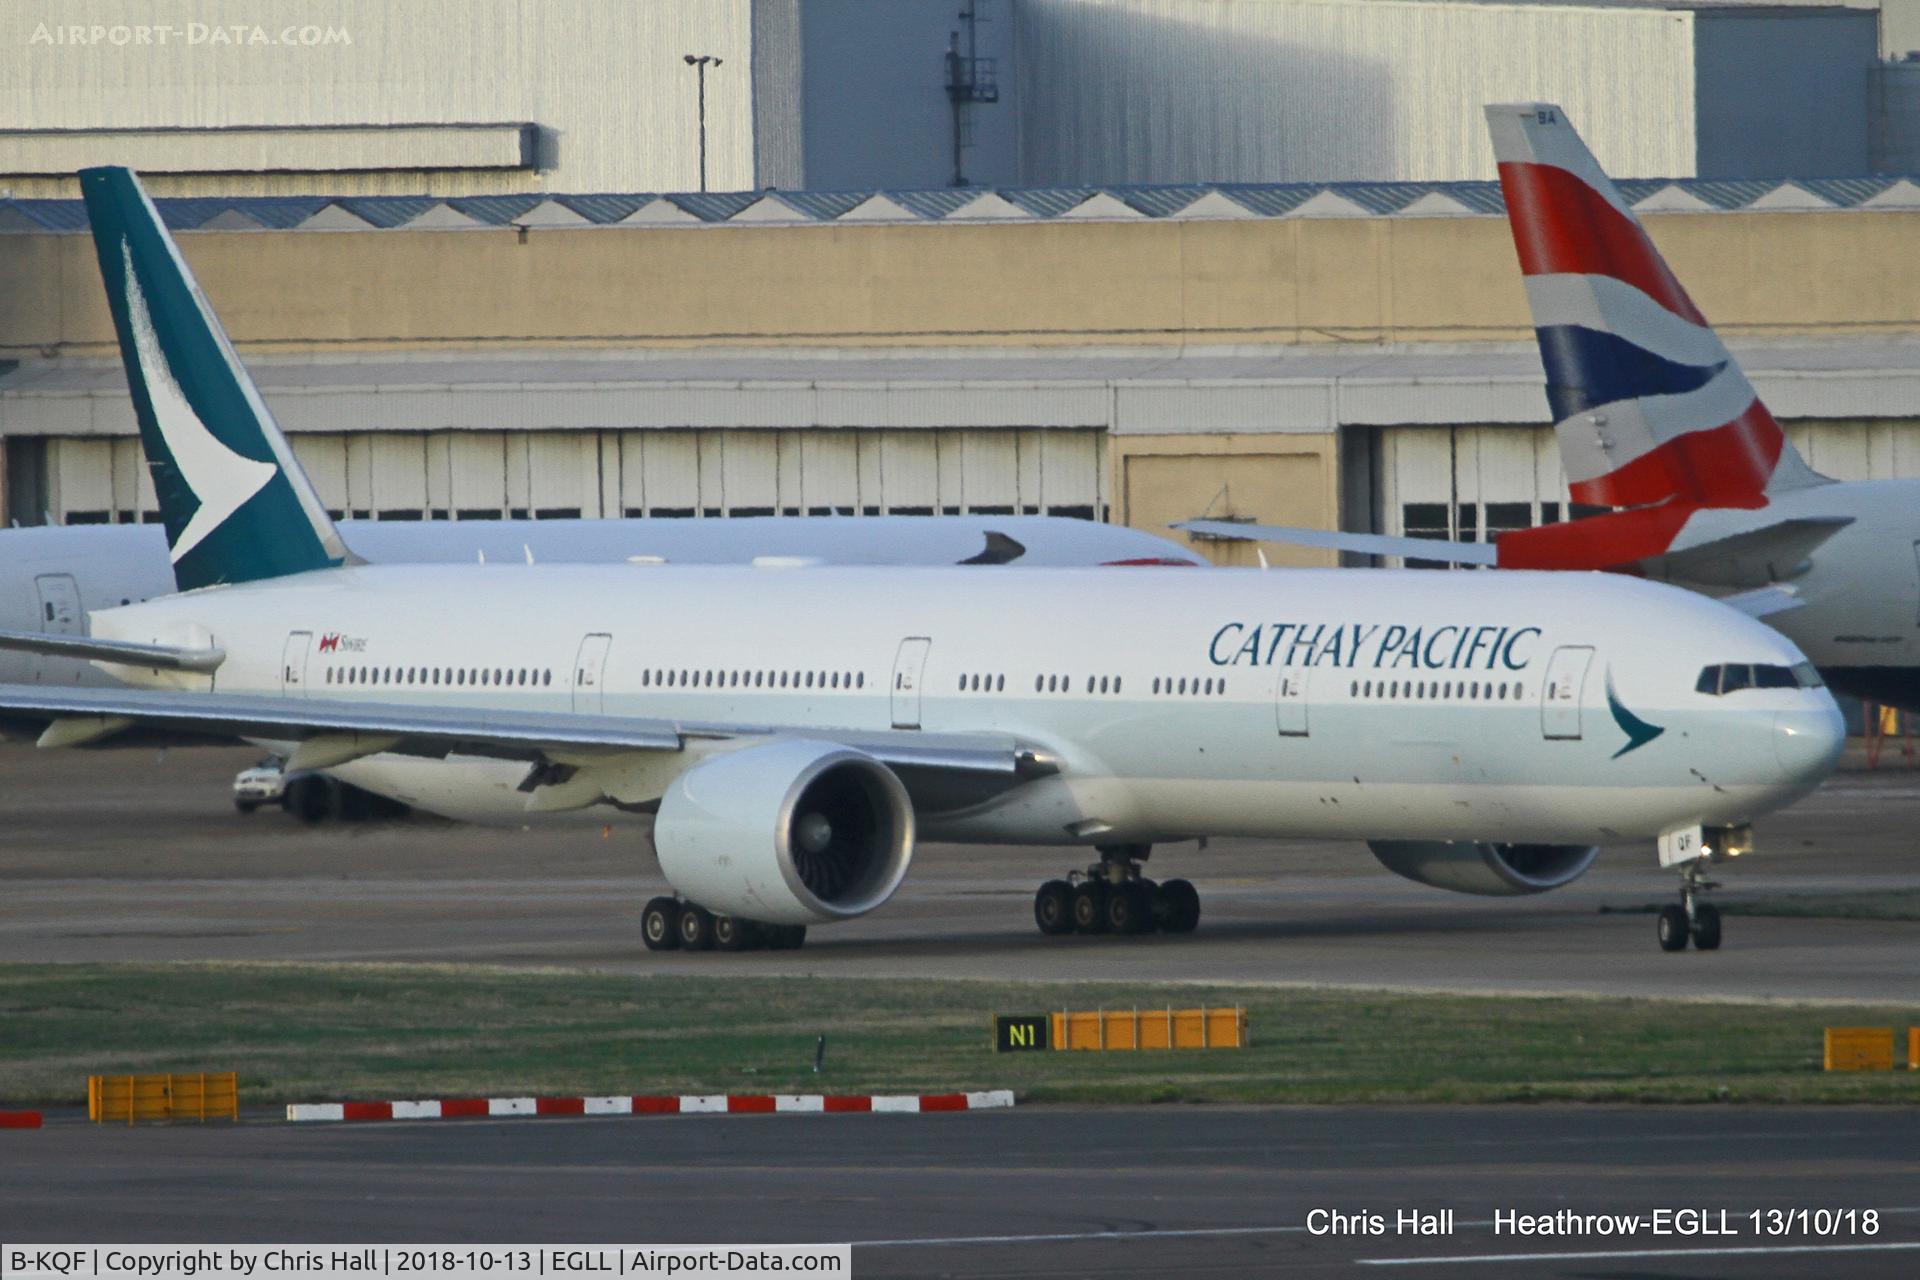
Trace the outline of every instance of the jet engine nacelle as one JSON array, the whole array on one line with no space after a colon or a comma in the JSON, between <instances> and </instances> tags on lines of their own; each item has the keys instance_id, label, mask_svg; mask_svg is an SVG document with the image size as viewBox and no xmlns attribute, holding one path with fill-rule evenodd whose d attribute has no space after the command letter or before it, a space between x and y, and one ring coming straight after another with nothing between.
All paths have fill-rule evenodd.
<instances>
[{"instance_id":1,"label":"jet engine nacelle","mask_svg":"<svg viewBox=\"0 0 1920 1280\"><path fill-rule=\"evenodd\" d=\"M1428 841L1369 841L1369 847L1381 863L1394 873L1419 883L1456 892L1493 896L1511 896L1539 893L1565 886L1588 870L1598 855L1598 846Z\"/></svg>"},{"instance_id":2,"label":"jet engine nacelle","mask_svg":"<svg viewBox=\"0 0 1920 1280\"><path fill-rule=\"evenodd\" d=\"M681 773L661 798L653 838L663 873L678 892L709 911L767 923L811 925L856 917L882 905L902 882L912 856L915 827L911 802L895 773L869 755L836 744L798 739L779 740L710 757Z\"/></svg>"}]
</instances>

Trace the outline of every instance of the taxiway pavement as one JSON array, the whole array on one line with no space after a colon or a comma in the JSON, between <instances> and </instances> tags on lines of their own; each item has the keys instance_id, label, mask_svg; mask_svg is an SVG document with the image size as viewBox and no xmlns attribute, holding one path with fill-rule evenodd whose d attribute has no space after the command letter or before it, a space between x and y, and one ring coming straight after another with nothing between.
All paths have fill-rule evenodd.
<instances>
[{"instance_id":1,"label":"taxiway pavement","mask_svg":"<svg viewBox=\"0 0 1920 1280\"><path fill-rule=\"evenodd\" d=\"M1526 898L1485 899L1428 889L1387 873L1358 842L1230 840L1157 849L1149 873L1193 879L1203 896L1203 924L1190 937L1042 938L1031 924L1033 888L1077 863L1068 850L925 845L896 900L859 921L813 930L802 952L730 954L647 953L639 943L638 914L647 897L667 891L642 830L630 822L495 831L422 820L308 828L273 810L238 816L227 801L230 776L253 757L237 750L45 752L5 745L0 765L0 961L185 960L441 961L574 966L624 971L1296 983L1465 992L1585 993L1673 997L1906 1002L1920 989L1920 923L1729 917L1722 951L1671 955L1656 950L1651 916L1602 914L1599 908L1668 900L1675 877L1656 868L1651 848L1607 849L1593 872L1563 891ZM1920 888L1920 771L1897 765L1873 772L1844 771L1802 804L1761 824L1759 852L1725 869L1722 897Z\"/></svg>"},{"instance_id":2,"label":"taxiway pavement","mask_svg":"<svg viewBox=\"0 0 1920 1280\"><path fill-rule=\"evenodd\" d=\"M93 1127L77 1117L6 1137L0 1165L0 1238L13 1245L36 1241L207 1242L622 1243L853 1242L856 1276L1556 1276L1912 1277L1920 1267L1920 1117L1910 1110L1689 1108L1051 1108L947 1116L717 1117L431 1122L355 1126ZM1499 1212L1629 1216L1642 1220L1630 1234L1519 1235L1495 1231ZM1753 1210L1873 1209L1879 1222L1819 1235L1792 1224L1778 1235L1755 1229ZM1733 1234L1661 1233L1653 1215L1660 1210L1704 1210L1705 1219L1672 1219ZM1449 1234L1401 1233L1398 1214L1454 1212ZM1345 1214L1346 1232L1315 1232L1315 1209Z\"/></svg>"}]
</instances>

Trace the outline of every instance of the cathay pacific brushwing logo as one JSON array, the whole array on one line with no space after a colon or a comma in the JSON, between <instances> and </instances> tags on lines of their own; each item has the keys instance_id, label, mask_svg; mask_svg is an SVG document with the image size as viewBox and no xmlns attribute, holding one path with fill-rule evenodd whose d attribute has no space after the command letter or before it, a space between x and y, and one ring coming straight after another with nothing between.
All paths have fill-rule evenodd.
<instances>
[{"instance_id":1,"label":"cathay pacific brushwing logo","mask_svg":"<svg viewBox=\"0 0 1920 1280\"><path fill-rule=\"evenodd\" d=\"M1654 725L1637 717L1622 704L1615 691L1609 670L1606 683L1606 690L1609 709L1619 728L1627 735L1628 742L1611 757L1616 759L1654 740L1665 732L1665 727Z\"/></svg>"},{"instance_id":2,"label":"cathay pacific brushwing logo","mask_svg":"<svg viewBox=\"0 0 1920 1280\"><path fill-rule=\"evenodd\" d=\"M134 267L130 244L121 241L130 326L156 424L180 476L199 504L171 550L171 561L177 563L272 480L276 467L238 455L213 435L186 398L170 369Z\"/></svg>"}]
</instances>

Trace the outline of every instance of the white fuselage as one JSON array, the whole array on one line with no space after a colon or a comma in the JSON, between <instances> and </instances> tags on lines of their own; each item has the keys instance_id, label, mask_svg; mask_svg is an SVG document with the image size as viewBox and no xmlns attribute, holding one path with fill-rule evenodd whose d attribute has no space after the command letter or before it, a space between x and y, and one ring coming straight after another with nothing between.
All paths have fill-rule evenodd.
<instances>
[{"instance_id":1,"label":"white fuselage","mask_svg":"<svg viewBox=\"0 0 1920 1280\"><path fill-rule=\"evenodd\" d=\"M1695 594L1609 575L1236 570L711 568L514 566L364 566L180 595L94 615L96 637L225 648L217 691L401 704L577 712L806 729L995 732L1044 748L1061 769L972 808L919 815L923 834L949 839L1060 844L1238 834L1594 842L1746 821L1805 793L1829 771L1842 739L1838 715L1824 689L1770 688L1712 697L1694 691L1702 667L1727 662L1791 666L1805 659L1779 634ZM337 770L348 781L448 816L525 822L524 763L369 756ZM207 688L208 678L113 670L140 684ZM1636 746L1629 724L1659 731Z\"/></svg>"},{"instance_id":2,"label":"white fuselage","mask_svg":"<svg viewBox=\"0 0 1920 1280\"><path fill-rule=\"evenodd\" d=\"M1754 524L1807 517L1844 517L1853 520L1810 553L1806 570L1789 580L1802 606L1770 616L1767 621L1796 642L1838 690L1884 702L1920 707L1920 480L1834 482L1768 496L1768 505L1752 513Z\"/></svg>"},{"instance_id":3,"label":"white fuselage","mask_svg":"<svg viewBox=\"0 0 1920 1280\"><path fill-rule=\"evenodd\" d=\"M656 558L675 564L745 564L758 557L806 557L839 564L954 565L978 556L1011 556L1023 567L1176 559L1201 563L1173 542L1136 529L1066 517L961 515L955 516L773 517L418 521L347 521L340 527L355 552L373 563L470 564L477 562L625 563L634 557ZM163 528L155 523L0 529L0 630L82 634L87 613L169 594L176 591ZM101 671L74 658L0 649L0 684L97 685L111 683ZM989 533L1012 542L991 542Z\"/></svg>"}]
</instances>

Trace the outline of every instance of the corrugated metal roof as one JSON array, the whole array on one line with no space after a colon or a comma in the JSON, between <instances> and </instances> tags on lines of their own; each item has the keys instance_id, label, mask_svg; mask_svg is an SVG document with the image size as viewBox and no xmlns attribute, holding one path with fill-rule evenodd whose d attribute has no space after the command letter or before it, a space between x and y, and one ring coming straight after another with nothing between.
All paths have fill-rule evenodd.
<instances>
[{"instance_id":1,"label":"corrugated metal roof","mask_svg":"<svg viewBox=\"0 0 1920 1280\"><path fill-rule=\"evenodd\" d=\"M1051 218L1058 217L1079 206L1100 189L1092 187L1068 187L1064 188L1005 188L997 190L999 195L1017 207L1037 218Z\"/></svg>"},{"instance_id":2,"label":"corrugated metal roof","mask_svg":"<svg viewBox=\"0 0 1920 1280\"><path fill-rule=\"evenodd\" d=\"M1321 195L1346 201L1373 216L1395 216L1419 204L1416 213L1431 217L1441 195L1482 216L1505 212L1497 182L1430 182L1247 184L1241 183L997 189L972 187L900 191L763 191L651 194L638 193L524 194L445 198L421 196L159 198L156 203L166 224L174 230L193 230L232 213L269 228L295 228L332 204L379 229L405 227L438 211L450 211L483 226L508 226L543 202L552 201L596 225L616 225L656 199L664 199L705 223L725 223L756 204L752 222L830 222L841 218L879 193L917 219L940 221L990 193L1035 219L1061 218L1102 193L1147 218L1177 218L1202 198L1215 193L1259 217L1288 217ZM1616 183L1629 203L1636 206L1673 188L1721 211L1767 206L1783 200L1809 204L1808 194L1843 210L1861 207L1902 181L1898 174L1846 178L1748 180L1624 178ZM87 226L84 208L79 200L0 199L0 231L81 231Z\"/></svg>"},{"instance_id":3,"label":"corrugated metal roof","mask_svg":"<svg viewBox=\"0 0 1920 1280\"><path fill-rule=\"evenodd\" d=\"M1176 185L1170 186L1120 187L1107 189L1109 194L1149 217L1166 217L1178 214L1208 193L1209 187L1198 185Z\"/></svg>"}]
</instances>

